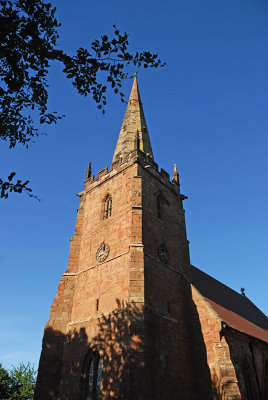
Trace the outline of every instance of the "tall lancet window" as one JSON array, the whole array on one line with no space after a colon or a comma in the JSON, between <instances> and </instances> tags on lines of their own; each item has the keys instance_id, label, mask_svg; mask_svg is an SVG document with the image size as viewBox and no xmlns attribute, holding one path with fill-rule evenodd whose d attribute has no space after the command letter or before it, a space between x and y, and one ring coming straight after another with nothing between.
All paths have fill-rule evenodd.
<instances>
[{"instance_id":1,"label":"tall lancet window","mask_svg":"<svg viewBox=\"0 0 268 400\"><path fill-rule=\"evenodd\" d=\"M90 350L85 359L83 371L82 376L82 388L80 400L101 400L101 392L100 388L101 380L101 362L99 354L96 350L94 351Z\"/></svg>"},{"instance_id":2,"label":"tall lancet window","mask_svg":"<svg viewBox=\"0 0 268 400\"><path fill-rule=\"evenodd\" d=\"M109 194L108 197L106 199L105 203L104 218L106 218L106 219L110 217L112 213L112 198Z\"/></svg>"},{"instance_id":3,"label":"tall lancet window","mask_svg":"<svg viewBox=\"0 0 268 400\"><path fill-rule=\"evenodd\" d=\"M156 200L156 211L158 220L162 220L163 218L164 204L167 204L168 206L168 202L162 192L161 192L157 195Z\"/></svg>"}]
</instances>

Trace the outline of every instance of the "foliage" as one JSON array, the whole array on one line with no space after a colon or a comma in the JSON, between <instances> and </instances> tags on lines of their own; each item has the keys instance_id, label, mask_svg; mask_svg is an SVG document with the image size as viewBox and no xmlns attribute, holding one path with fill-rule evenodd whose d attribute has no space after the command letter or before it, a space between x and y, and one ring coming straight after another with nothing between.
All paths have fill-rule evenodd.
<instances>
[{"instance_id":1,"label":"foliage","mask_svg":"<svg viewBox=\"0 0 268 400\"><path fill-rule=\"evenodd\" d=\"M107 34L89 44L89 50L81 47L77 50L75 55L69 55L57 46L60 25L55 16L56 9L43 0L0 0L0 138L9 144L9 148L14 148L18 143L27 147L34 138L40 134L39 125L56 123L62 116L48 110L48 81L47 76L51 62L57 61L63 66L63 72L80 94L86 96L90 94L100 110L104 111L107 100L106 96L107 88L111 87L115 93L120 95L122 101L124 101L124 95L121 91L122 81L128 77L127 66L132 65L143 68L164 66L156 54L152 54L148 51L129 53L128 33L121 34L114 25L114 34L110 39ZM10 191L20 192L25 191L29 194L30 190L27 186L28 182L24 184L18 181L15 185L0 180L1 198L7 198Z\"/></svg>"},{"instance_id":2,"label":"foliage","mask_svg":"<svg viewBox=\"0 0 268 400\"><path fill-rule=\"evenodd\" d=\"M32 365L28 362L28 364L20 363L19 367L13 367L10 371L10 376L12 380L15 390L12 394L12 400L28 400L33 399L36 380L36 371Z\"/></svg>"},{"instance_id":3,"label":"foliage","mask_svg":"<svg viewBox=\"0 0 268 400\"><path fill-rule=\"evenodd\" d=\"M90 92L94 101L99 104L98 107L104 114L104 108L107 100L105 94L107 90L107 85L113 88L115 94L119 94L124 103L124 93L120 91L122 85L122 81L129 76L125 69L131 63L139 68L142 64L144 68L164 66L158 58L157 54L152 54L148 51L132 54L128 51L129 42L127 33L121 34L114 24L114 37L111 39L106 35L101 36L101 39L93 41L90 46L91 52L84 48L79 48L74 57L68 57L64 56L64 62L65 66L64 71L72 82L80 94L86 96ZM105 84L99 80L99 75L102 71L107 74Z\"/></svg>"},{"instance_id":4,"label":"foliage","mask_svg":"<svg viewBox=\"0 0 268 400\"><path fill-rule=\"evenodd\" d=\"M2 364L0 364L0 398L1 400L5 400L9 399L12 392L12 381L7 371L3 368L2 369Z\"/></svg>"},{"instance_id":5,"label":"foliage","mask_svg":"<svg viewBox=\"0 0 268 400\"><path fill-rule=\"evenodd\" d=\"M7 198L8 196L8 192L12 192L21 193L24 191L26 193L31 197L35 197L39 202L40 200L38 197L31 194L32 190L26 185L30 182L29 181L21 182L23 181L19 180L18 179L16 183L12 182L13 179L16 174L17 173L13 172L8 176L8 181L4 182L0 177L0 198Z\"/></svg>"},{"instance_id":6,"label":"foliage","mask_svg":"<svg viewBox=\"0 0 268 400\"><path fill-rule=\"evenodd\" d=\"M0 365L0 400L32 400L34 395L34 391L36 379L36 372L34 368L30 363L25 364L21 362L18 368L14 367L8 372Z\"/></svg>"}]
</instances>

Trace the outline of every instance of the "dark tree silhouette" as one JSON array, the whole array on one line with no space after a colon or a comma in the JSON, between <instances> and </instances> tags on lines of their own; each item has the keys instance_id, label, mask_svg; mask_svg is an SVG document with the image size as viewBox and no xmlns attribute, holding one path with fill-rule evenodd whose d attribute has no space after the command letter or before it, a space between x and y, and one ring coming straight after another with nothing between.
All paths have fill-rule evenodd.
<instances>
[{"instance_id":1,"label":"dark tree silhouette","mask_svg":"<svg viewBox=\"0 0 268 400\"><path fill-rule=\"evenodd\" d=\"M33 366L29 363L25 364L21 362L18 367L14 367L14 365L10 371L5 370L0 363L0 399L5 400L18 400L16 399L24 400L28 400L33 399L36 377L36 371Z\"/></svg>"},{"instance_id":2,"label":"dark tree silhouette","mask_svg":"<svg viewBox=\"0 0 268 400\"><path fill-rule=\"evenodd\" d=\"M108 86L124 100L124 94L121 90L122 81L128 77L127 67L131 65L146 68L164 66L157 54L153 54L148 51L137 52L133 54L129 52L128 33L121 34L115 26L112 38L105 34L90 43L88 49L80 47L74 55L69 55L57 46L60 25L55 16L56 8L42 0L18 0L14 1L0 0L0 6L0 138L9 144L9 148L13 148L18 144L28 147L29 143L40 134L35 121L37 116L40 125L56 123L63 116L54 111L49 111L47 106L48 100L48 82L47 75L51 62L59 62L63 68L63 72L80 94L85 96L90 95L103 113L107 101L106 94ZM9 174L8 181L0 180L0 198L7 198L9 192L24 192L33 197L27 181L23 182L19 180L14 184L13 180L15 173Z\"/></svg>"}]
</instances>

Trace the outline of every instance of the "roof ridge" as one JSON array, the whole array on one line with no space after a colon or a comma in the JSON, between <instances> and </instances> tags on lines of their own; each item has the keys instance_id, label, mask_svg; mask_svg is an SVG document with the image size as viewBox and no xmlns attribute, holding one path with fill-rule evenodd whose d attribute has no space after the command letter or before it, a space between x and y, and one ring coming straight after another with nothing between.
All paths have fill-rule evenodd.
<instances>
[{"instance_id":1,"label":"roof ridge","mask_svg":"<svg viewBox=\"0 0 268 400\"><path fill-rule=\"evenodd\" d=\"M236 330L268 343L268 318L248 297L239 293L195 266L191 265L190 264L187 276L189 281L202 296L203 298L207 300L215 311L220 317L221 320Z\"/></svg>"},{"instance_id":2,"label":"roof ridge","mask_svg":"<svg viewBox=\"0 0 268 400\"><path fill-rule=\"evenodd\" d=\"M257 306L256 305L256 304L251 301L245 294L243 296L241 293L241 297L242 296L256 308L267 320L268 322L268 318L266 314ZM239 294L238 291L237 293Z\"/></svg>"},{"instance_id":3,"label":"roof ridge","mask_svg":"<svg viewBox=\"0 0 268 400\"><path fill-rule=\"evenodd\" d=\"M257 306L256 305L253 301L248 298L245 294L243 295L237 291L228 286L224 283L213 277L202 270L198 268L191 264L189 265L194 268L199 270L200 271L204 274L206 275L211 279L212 279L220 284L224 286L229 290L230 290L236 294L240 296L242 297L240 298L244 298L260 312L267 320L268 322L268 318L264 312Z\"/></svg>"}]
</instances>

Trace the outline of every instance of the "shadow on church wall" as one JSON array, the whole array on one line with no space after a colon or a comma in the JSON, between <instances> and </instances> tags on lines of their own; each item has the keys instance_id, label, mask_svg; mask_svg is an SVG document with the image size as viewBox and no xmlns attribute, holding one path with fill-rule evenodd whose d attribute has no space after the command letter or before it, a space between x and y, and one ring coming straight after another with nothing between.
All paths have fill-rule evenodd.
<instances>
[{"instance_id":1,"label":"shadow on church wall","mask_svg":"<svg viewBox=\"0 0 268 400\"><path fill-rule=\"evenodd\" d=\"M148 382L146 378L143 336L144 307L126 304L117 300L117 308L112 314L99 316L96 325L90 322L80 329L73 329L65 335L48 327L45 331L36 389L35 400L54 399L66 400L83 399L82 395L83 365L85 357L89 349L97 349L100 355L102 368L101 377L101 385L102 399L145 399L144 395ZM89 335L93 329L96 335Z\"/></svg>"},{"instance_id":2,"label":"shadow on church wall","mask_svg":"<svg viewBox=\"0 0 268 400\"><path fill-rule=\"evenodd\" d=\"M185 283L182 307L182 319L181 332L175 332L172 318L168 319L146 307L135 304L126 304L117 299L117 309L109 315L102 314L94 321L90 321L79 328L72 327L67 335L54 330L50 327L46 328L44 337L35 396L35 400L87 400L82 394L84 374L83 367L85 358L89 350L97 349L100 356L102 369L101 374L101 399L106 400L110 399L153 400L177 399L186 400L220 399L216 386L211 380L207 360L206 350L197 311L194 303L191 298L190 288Z\"/></svg>"},{"instance_id":3,"label":"shadow on church wall","mask_svg":"<svg viewBox=\"0 0 268 400\"><path fill-rule=\"evenodd\" d=\"M198 310L207 350L208 359L211 370L211 378L214 383L216 395L221 399L241 400L263 400L268 392L268 374L265 366L268 359L268 348L267 343L248 334L240 332L231 326L237 326L245 332L251 332L265 338L265 332L268 328L267 319L246 297L237 293L191 265L189 274L192 285L193 298Z\"/></svg>"},{"instance_id":4,"label":"shadow on church wall","mask_svg":"<svg viewBox=\"0 0 268 400\"><path fill-rule=\"evenodd\" d=\"M193 300L191 287L188 281L185 277L182 277L183 303L183 312L182 317L185 322L186 328L185 334L187 339L188 349L190 357L189 364L191 367L191 376L192 380L191 385L192 388L191 399L195 400L199 400L203 399L208 400L217 400L221 399L218 383L215 375L211 374L208 364L207 349L204 340L202 329L198 312L196 305Z\"/></svg>"},{"instance_id":5,"label":"shadow on church wall","mask_svg":"<svg viewBox=\"0 0 268 400\"><path fill-rule=\"evenodd\" d=\"M268 400L268 348L267 344L252 337L238 333L230 328L226 327L224 331L224 336L229 348L230 354L230 358L234 367L237 380L237 384L241 393L241 398L249 400Z\"/></svg>"}]
</instances>

